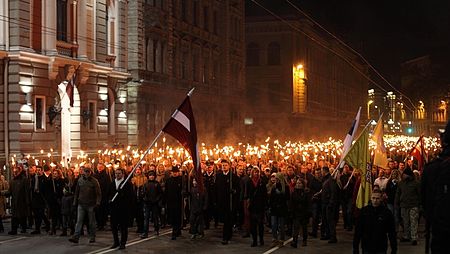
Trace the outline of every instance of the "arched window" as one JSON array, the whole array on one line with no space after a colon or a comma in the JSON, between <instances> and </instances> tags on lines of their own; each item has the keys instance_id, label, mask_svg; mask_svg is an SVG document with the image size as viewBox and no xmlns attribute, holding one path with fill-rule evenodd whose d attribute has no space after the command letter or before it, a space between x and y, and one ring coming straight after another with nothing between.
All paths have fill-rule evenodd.
<instances>
[{"instance_id":1,"label":"arched window","mask_svg":"<svg viewBox=\"0 0 450 254\"><path fill-rule=\"evenodd\" d=\"M255 43L251 43L247 45L246 60L246 65L249 66L258 66L259 64L259 56L260 52L259 45Z\"/></svg>"},{"instance_id":2,"label":"arched window","mask_svg":"<svg viewBox=\"0 0 450 254\"><path fill-rule=\"evenodd\" d=\"M271 42L268 47L268 65L280 65L280 45L276 42Z\"/></svg>"}]
</instances>

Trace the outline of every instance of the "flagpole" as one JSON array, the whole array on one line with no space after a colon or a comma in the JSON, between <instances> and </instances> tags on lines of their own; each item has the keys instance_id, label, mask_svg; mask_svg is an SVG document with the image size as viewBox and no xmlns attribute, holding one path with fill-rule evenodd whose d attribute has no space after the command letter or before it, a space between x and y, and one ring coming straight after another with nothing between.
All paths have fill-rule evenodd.
<instances>
[{"instance_id":1,"label":"flagpole","mask_svg":"<svg viewBox=\"0 0 450 254\"><path fill-rule=\"evenodd\" d=\"M130 173L122 184L120 184L119 188L116 192L116 193L111 200L111 202L115 202L114 201L117 197L119 192L118 191L122 189L122 188L131 177L134 173L139 165L150 151L152 149L156 142L162 134L164 128L162 128L158 133L150 145L146 150L141 156L137 163L135 165ZM178 107L173 113L169 119L164 126L166 126L173 117L179 112ZM195 88L194 86L188 93L187 96L191 96Z\"/></svg>"}]
</instances>

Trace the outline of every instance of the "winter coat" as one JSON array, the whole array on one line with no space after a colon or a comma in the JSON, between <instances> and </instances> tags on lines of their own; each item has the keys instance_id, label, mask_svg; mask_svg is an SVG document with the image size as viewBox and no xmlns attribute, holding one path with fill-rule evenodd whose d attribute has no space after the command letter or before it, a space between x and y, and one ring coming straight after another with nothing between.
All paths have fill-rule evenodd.
<instances>
[{"instance_id":1,"label":"winter coat","mask_svg":"<svg viewBox=\"0 0 450 254\"><path fill-rule=\"evenodd\" d=\"M420 183L417 181L412 177L408 177L407 179L400 181L399 185L396 192L396 204L398 204L400 208L410 208L419 207L421 198L420 197Z\"/></svg>"},{"instance_id":2,"label":"winter coat","mask_svg":"<svg viewBox=\"0 0 450 254\"><path fill-rule=\"evenodd\" d=\"M93 176L87 177L81 176L78 181L74 197L74 206L80 205L90 207L99 206L102 198L100 186L98 182Z\"/></svg>"},{"instance_id":3,"label":"winter coat","mask_svg":"<svg viewBox=\"0 0 450 254\"><path fill-rule=\"evenodd\" d=\"M277 183L272 189L271 194L270 192L269 204L271 216L282 217L287 217L288 213L288 209L289 193L289 189L286 185L285 191L283 193L282 188L280 183Z\"/></svg>"},{"instance_id":4,"label":"winter coat","mask_svg":"<svg viewBox=\"0 0 450 254\"><path fill-rule=\"evenodd\" d=\"M4 217L6 214L6 198L5 196L0 194L0 218ZM0 178L0 193L4 192L6 193L9 189L9 183L5 180L1 180Z\"/></svg>"},{"instance_id":5,"label":"winter coat","mask_svg":"<svg viewBox=\"0 0 450 254\"><path fill-rule=\"evenodd\" d=\"M73 202L74 198L73 194L67 194L63 196L61 200L61 215L63 215L67 216L71 215L74 210L73 206Z\"/></svg>"},{"instance_id":6,"label":"winter coat","mask_svg":"<svg viewBox=\"0 0 450 254\"><path fill-rule=\"evenodd\" d=\"M25 217L29 216L30 212L29 209L30 205L29 190L29 182L23 170L21 173L13 178L10 183L9 193L12 197L11 202L11 206L12 216L18 218Z\"/></svg>"},{"instance_id":7,"label":"winter coat","mask_svg":"<svg viewBox=\"0 0 450 254\"><path fill-rule=\"evenodd\" d=\"M361 242L362 250L371 253L386 253L388 247L387 242L388 236L392 252L396 254L397 248L395 225L393 214L384 206L374 207L370 205L363 208L357 221L354 235L353 246L354 253L359 253L359 243Z\"/></svg>"},{"instance_id":8,"label":"winter coat","mask_svg":"<svg viewBox=\"0 0 450 254\"><path fill-rule=\"evenodd\" d=\"M291 194L290 203L289 201L291 216L292 214L292 218L297 218L301 220L303 222L307 222L309 217L310 201L309 194L303 190L299 189L294 189L294 190Z\"/></svg>"},{"instance_id":9,"label":"winter coat","mask_svg":"<svg viewBox=\"0 0 450 254\"><path fill-rule=\"evenodd\" d=\"M148 203L155 204L161 203L163 194L161 184L155 180L150 180L144 185L143 190L143 198L144 202Z\"/></svg>"},{"instance_id":10,"label":"winter coat","mask_svg":"<svg viewBox=\"0 0 450 254\"><path fill-rule=\"evenodd\" d=\"M324 177L323 182L322 188L321 199L322 205L327 206L331 206L338 207L339 203L339 188L337 184L335 179L329 174Z\"/></svg>"},{"instance_id":11,"label":"winter coat","mask_svg":"<svg viewBox=\"0 0 450 254\"><path fill-rule=\"evenodd\" d=\"M230 171L226 176L222 172L218 172L216 176L216 192L217 208L219 212L224 213L232 211L235 211L237 207L240 190L239 189L239 178L234 174L231 175L231 191L230 188ZM230 197L232 198L231 203L230 202ZM232 207L229 206L232 205Z\"/></svg>"},{"instance_id":12,"label":"winter coat","mask_svg":"<svg viewBox=\"0 0 450 254\"><path fill-rule=\"evenodd\" d=\"M132 209L129 208L132 206L133 199L129 198L133 196L133 186L128 180L125 184L121 183L122 186L113 202L112 200L114 196L115 196L117 192L115 180L113 180L109 185L107 191L107 196L109 201L110 201L109 205L111 217L120 218L118 217L126 218L130 218Z\"/></svg>"},{"instance_id":13,"label":"winter coat","mask_svg":"<svg viewBox=\"0 0 450 254\"><path fill-rule=\"evenodd\" d=\"M253 214L263 214L265 211L268 204L267 203L267 197L268 197L266 185L264 183L261 179L258 180L256 186L251 178L247 183L247 194L246 198L247 198L249 202L249 206L248 208L250 213Z\"/></svg>"},{"instance_id":14,"label":"winter coat","mask_svg":"<svg viewBox=\"0 0 450 254\"><path fill-rule=\"evenodd\" d=\"M208 205L207 198L207 192L199 192L199 191L198 187L192 187L190 193L190 203L191 207L190 208L190 212L195 215L201 214L201 213L207 209L207 203Z\"/></svg>"}]
</instances>

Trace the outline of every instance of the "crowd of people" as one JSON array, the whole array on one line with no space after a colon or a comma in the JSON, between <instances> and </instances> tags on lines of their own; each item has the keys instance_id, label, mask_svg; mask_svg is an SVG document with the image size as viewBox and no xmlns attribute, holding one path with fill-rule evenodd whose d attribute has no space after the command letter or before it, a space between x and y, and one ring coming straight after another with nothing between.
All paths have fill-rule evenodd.
<instances>
[{"instance_id":1,"label":"crowd of people","mask_svg":"<svg viewBox=\"0 0 450 254\"><path fill-rule=\"evenodd\" d=\"M319 238L331 244L337 243L336 225L341 213L346 231L355 231L355 243L366 247L363 229L366 222L359 220L359 211L354 207L360 181L360 172L346 165L340 170L334 170L335 166L324 160L293 164L279 162L248 164L243 160L233 162L223 159L219 162L202 161L201 166L203 177L199 178L185 165L164 166L149 163L140 165L126 184L124 180L131 170L131 166L123 168L117 165L99 163L95 165L86 164L77 169L73 168L62 171L59 167L31 165L26 171L21 163L13 169L14 178L9 182L0 180L0 219L5 213L5 197L11 197L11 230L8 234L26 233L29 228L34 229L29 233L68 236L70 241L77 244L86 226L90 244L95 241L96 230L104 230L108 224L112 229L114 241L112 248L125 249L129 226L136 225L140 238L147 238L151 229L158 235L160 229L170 225L172 229L172 241L181 235L181 229L188 224L191 239L202 239L209 228L223 223L222 245L228 244L234 232L239 232L244 237L251 237L251 246L264 245L264 233L269 229L272 236L272 246L282 246L287 237L293 236L292 247L307 246L308 237ZM392 216L392 231L388 233L394 235L400 230L402 234L401 240L416 245L419 217L420 193L420 174L411 160L398 162L393 160L385 168L373 167L371 177L375 194L380 194L378 199ZM371 218L363 211L361 218ZM396 249L396 241L391 242L391 248ZM380 250L387 248L387 243L376 246L382 246ZM0 220L0 232L4 231Z\"/></svg>"}]
</instances>

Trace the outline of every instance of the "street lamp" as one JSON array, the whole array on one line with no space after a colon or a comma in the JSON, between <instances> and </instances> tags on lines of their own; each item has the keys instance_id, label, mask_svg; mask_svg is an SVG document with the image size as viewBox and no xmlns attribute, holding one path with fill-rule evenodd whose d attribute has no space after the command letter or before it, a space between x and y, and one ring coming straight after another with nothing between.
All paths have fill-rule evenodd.
<instances>
[{"instance_id":1,"label":"street lamp","mask_svg":"<svg viewBox=\"0 0 450 254\"><path fill-rule=\"evenodd\" d=\"M369 100L367 103L367 116L369 120L371 119L370 116L370 106L374 101L373 100Z\"/></svg>"},{"instance_id":2,"label":"street lamp","mask_svg":"<svg viewBox=\"0 0 450 254\"><path fill-rule=\"evenodd\" d=\"M306 111L307 99L307 90L305 69L303 64L299 64L295 66L293 66L293 105L292 103L294 113L305 113Z\"/></svg>"}]
</instances>

